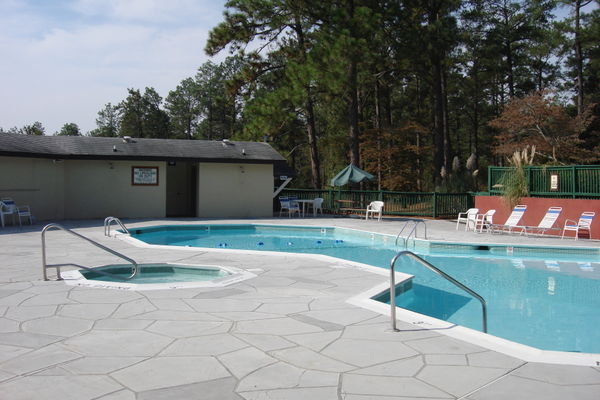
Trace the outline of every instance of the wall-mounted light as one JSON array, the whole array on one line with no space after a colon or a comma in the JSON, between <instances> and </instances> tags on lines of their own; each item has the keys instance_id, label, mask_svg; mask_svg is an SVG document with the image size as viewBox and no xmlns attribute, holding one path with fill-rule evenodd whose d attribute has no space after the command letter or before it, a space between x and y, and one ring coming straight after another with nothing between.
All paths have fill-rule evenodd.
<instances>
[{"instance_id":1,"label":"wall-mounted light","mask_svg":"<svg viewBox=\"0 0 600 400\"><path fill-rule=\"evenodd\" d=\"M114 165L113 162L109 162L108 165L109 165L109 169L114 169Z\"/></svg>"}]
</instances>

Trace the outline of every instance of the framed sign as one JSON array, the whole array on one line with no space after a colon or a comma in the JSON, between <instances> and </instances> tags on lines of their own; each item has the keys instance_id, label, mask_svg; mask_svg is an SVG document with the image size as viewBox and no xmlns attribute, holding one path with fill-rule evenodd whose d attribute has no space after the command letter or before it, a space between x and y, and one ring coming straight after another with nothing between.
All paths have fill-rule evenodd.
<instances>
[{"instance_id":1,"label":"framed sign","mask_svg":"<svg viewBox=\"0 0 600 400\"><path fill-rule=\"evenodd\" d=\"M155 186L159 185L159 171L158 167L144 167L132 166L132 185Z\"/></svg>"},{"instance_id":2,"label":"framed sign","mask_svg":"<svg viewBox=\"0 0 600 400\"><path fill-rule=\"evenodd\" d=\"M550 191L558 191L559 189L559 175L557 174L550 174Z\"/></svg>"}]
</instances>

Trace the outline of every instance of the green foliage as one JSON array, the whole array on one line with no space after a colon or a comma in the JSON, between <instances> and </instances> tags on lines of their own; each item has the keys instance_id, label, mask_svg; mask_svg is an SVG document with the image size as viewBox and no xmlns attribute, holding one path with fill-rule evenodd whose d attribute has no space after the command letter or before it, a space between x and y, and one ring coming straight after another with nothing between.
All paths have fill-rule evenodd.
<instances>
[{"instance_id":1,"label":"green foliage","mask_svg":"<svg viewBox=\"0 0 600 400\"><path fill-rule=\"evenodd\" d=\"M45 129L41 123L41 122L37 121L29 125L25 125L22 129L19 130L19 133L29 135L36 135L40 136L45 134Z\"/></svg>"},{"instance_id":2,"label":"green foliage","mask_svg":"<svg viewBox=\"0 0 600 400\"><path fill-rule=\"evenodd\" d=\"M79 128L77 124L75 123L68 123L64 124L59 132L55 133L55 136L81 136L81 133Z\"/></svg>"},{"instance_id":3,"label":"green foliage","mask_svg":"<svg viewBox=\"0 0 600 400\"><path fill-rule=\"evenodd\" d=\"M144 138L169 138L169 118L166 112L160 108L162 101L162 97L152 88L147 87L142 95L138 89L128 89L129 96L119 104L120 120L119 136L128 136Z\"/></svg>"},{"instance_id":4,"label":"green foliage","mask_svg":"<svg viewBox=\"0 0 600 400\"><path fill-rule=\"evenodd\" d=\"M117 137L120 127L120 121L119 110L118 106L114 106L110 103L106 103L105 108L98 112L98 117L96 121L97 128L90 132L90 136L107 137Z\"/></svg>"}]
</instances>

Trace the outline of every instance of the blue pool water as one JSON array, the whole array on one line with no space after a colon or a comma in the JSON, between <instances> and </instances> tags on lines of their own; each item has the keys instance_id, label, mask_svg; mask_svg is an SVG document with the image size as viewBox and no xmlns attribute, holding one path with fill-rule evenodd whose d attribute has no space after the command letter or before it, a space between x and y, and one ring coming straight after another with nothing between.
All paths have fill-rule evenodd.
<instances>
[{"instance_id":1,"label":"blue pool water","mask_svg":"<svg viewBox=\"0 0 600 400\"><path fill-rule=\"evenodd\" d=\"M600 354L600 260L595 252L579 254L566 250L542 249L538 252L526 251L519 255L511 255L493 248L473 246L469 248L444 246L438 250L430 250L419 255L485 297L488 305L488 332L493 335L542 349ZM151 244L323 254L388 269L391 258L398 252L391 237L337 228L313 228L248 225L157 226L133 231L131 236ZM482 329L480 302L407 257L398 261L396 270L415 275L410 289L397 295L397 306L478 330ZM384 295L378 300L390 302Z\"/></svg>"}]
</instances>

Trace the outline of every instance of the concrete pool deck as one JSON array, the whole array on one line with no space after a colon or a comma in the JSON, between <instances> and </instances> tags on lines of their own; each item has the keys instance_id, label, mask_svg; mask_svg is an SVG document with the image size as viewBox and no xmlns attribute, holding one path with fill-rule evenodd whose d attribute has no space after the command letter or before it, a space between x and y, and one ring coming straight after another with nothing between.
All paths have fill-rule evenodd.
<instances>
[{"instance_id":1,"label":"concrete pool deck","mask_svg":"<svg viewBox=\"0 0 600 400\"><path fill-rule=\"evenodd\" d=\"M529 362L399 320L399 332L391 332L389 317L348 303L347 299L387 281L387 277L351 267L345 262L289 255L272 256L192 249L162 249L138 247L120 239L104 237L102 221L65 221L60 224L141 262L223 265L252 271L257 277L228 287L142 291L115 290L70 286L60 281L42 281L40 234L42 226L0 229L0 399L101 399L105 400L154 399L346 399L350 400L427 399L600 399L600 368ZM403 222L398 220L369 221L347 218L288 219L276 218L260 220L167 220L125 221L128 226L191 223L261 223L339 226L396 235ZM455 224L447 221L427 221L428 237L433 240L516 244L559 245L599 247L597 242L480 234L455 230ZM92 266L114 263L117 259L64 232L51 231L47 238L49 263L69 262Z\"/></svg>"}]
</instances>

